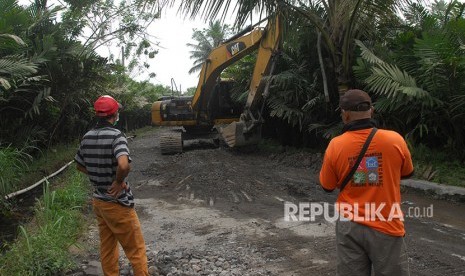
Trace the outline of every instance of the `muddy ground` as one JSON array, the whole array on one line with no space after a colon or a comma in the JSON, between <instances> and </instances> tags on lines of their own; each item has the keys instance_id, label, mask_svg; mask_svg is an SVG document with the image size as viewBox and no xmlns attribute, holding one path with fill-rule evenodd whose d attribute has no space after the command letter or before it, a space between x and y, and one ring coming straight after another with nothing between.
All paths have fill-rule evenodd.
<instances>
[{"instance_id":1,"label":"muddy ground","mask_svg":"<svg viewBox=\"0 0 465 276\"><path fill-rule=\"evenodd\" d=\"M321 202L334 203L337 193L327 194L317 184L316 178L321 162L321 155L300 152L288 153L273 153L260 151L248 152L238 152L223 148L197 149L194 144L182 155L161 156L157 138L160 132L153 130L130 141L131 154L133 159L132 170L129 180L137 199L136 203L144 234L152 273L162 275L335 275L335 239L334 224L320 219L315 222L284 222L284 202ZM411 191L403 191L403 208L434 206L434 218L406 218L406 239L412 275L465 275L465 204L437 200ZM81 269L77 274L88 275L98 274L98 255L97 232L93 221L86 239L90 252L79 260ZM125 258L121 257L122 275L132 274Z\"/></svg>"}]
</instances>

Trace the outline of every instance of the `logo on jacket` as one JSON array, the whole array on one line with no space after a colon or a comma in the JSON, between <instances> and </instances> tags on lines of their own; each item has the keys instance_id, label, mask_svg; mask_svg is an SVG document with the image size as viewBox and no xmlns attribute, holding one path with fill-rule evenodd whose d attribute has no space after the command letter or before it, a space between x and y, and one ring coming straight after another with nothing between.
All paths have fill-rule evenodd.
<instances>
[{"instance_id":1,"label":"logo on jacket","mask_svg":"<svg viewBox=\"0 0 465 276\"><path fill-rule=\"evenodd\" d=\"M382 185L382 178L380 170L380 167L382 163L382 159L381 154L376 154L367 156L362 159L353 176L352 181L352 186L360 187L368 185L373 186L378 186ZM349 159L349 164L351 167L354 165L356 157Z\"/></svg>"}]
</instances>

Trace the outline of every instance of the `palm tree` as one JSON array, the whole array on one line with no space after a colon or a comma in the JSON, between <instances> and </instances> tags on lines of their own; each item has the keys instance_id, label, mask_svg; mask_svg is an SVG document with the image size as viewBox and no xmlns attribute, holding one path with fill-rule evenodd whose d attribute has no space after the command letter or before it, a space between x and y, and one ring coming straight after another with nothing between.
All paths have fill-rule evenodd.
<instances>
[{"instance_id":1,"label":"palm tree","mask_svg":"<svg viewBox=\"0 0 465 276\"><path fill-rule=\"evenodd\" d=\"M359 40L357 43L361 51L361 57L354 69L356 74L366 85L367 90L375 93L378 98L376 107L384 116L384 120L402 132L408 134L412 141L423 142L434 147L447 147L457 153L463 154L463 148L465 144L465 128L463 124L465 117L465 81L462 77L465 73L465 46L463 42L465 38L465 19L463 15L465 5L453 0L445 9L443 5L435 6L430 10L415 4L408 7L407 24L403 32L398 33L391 41L387 40L384 45L394 50L383 48L376 53Z\"/></svg>"},{"instance_id":2,"label":"palm tree","mask_svg":"<svg viewBox=\"0 0 465 276\"><path fill-rule=\"evenodd\" d=\"M238 0L233 8L237 10L236 25L241 25L258 10L260 15L283 11L285 7L296 11L313 25L321 36L322 51L324 55L322 69L328 71L327 75L336 80L335 85L329 82L328 86L332 93L332 99L336 104L338 100L337 92L342 93L353 85L352 66L354 62L354 42L357 38L375 36L379 25L394 18L396 9L407 0L375 0L371 1L357 0L311 0L304 2L299 1L243 0ZM232 0L185 0L180 9L194 17L199 14L207 18L214 18L220 14L223 19L232 3Z\"/></svg>"},{"instance_id":3,"label":"palm tree","mask_svg":"<svg viewBox=\"0 0 465 276\"><path fill-rule=\"evenodd\" d=\"M324 49L328 53L325 59L328 63L324 65L324 70L328 70L337 80L337 89L340 94L344 93L349 87L354 85L352 74L352 66L354 62L354 55L355 39L363 37L368 38L374 37L379 30L378 26L385 21L396 21L395 10L401 1L392 0L388 1L383 0L379 1L354 1L350 0L346 1L337 1L330 0L326 1L321 1L321 5L310 5L307 7L301 7L291 6L305 17L317 28L318 32L321 36Z\"/></svg>"},{"instance_id":4,"label":"palm tree","mask_svg":"<svg viewBox=\"0 0 465 276\"><path fill-rule=\"evenodd\" d=\"M194 60L193 67L189 71L190 75L191 74L200 70L204 62L207 58L211 51L215 48L229 35L230 31L230 27L227 25L223 25L218 20L214 22L211 21L208 28L201 30L194 30L192 37L196 42L195 44L191 43L187 43L187 47L188 46L192 48L190 58Z\"/></svg>"}]
</instances>

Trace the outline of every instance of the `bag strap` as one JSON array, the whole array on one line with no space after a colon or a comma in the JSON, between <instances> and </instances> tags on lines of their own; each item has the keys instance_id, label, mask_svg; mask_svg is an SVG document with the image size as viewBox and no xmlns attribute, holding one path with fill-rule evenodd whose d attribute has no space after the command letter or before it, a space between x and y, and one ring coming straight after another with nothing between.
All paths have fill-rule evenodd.
<instances>
[{"instance_id":1,"label":"bag strap","mask_svg":"<svg viewBox=\"0 0 465 276\"><path fill-rule=\"evenodd\" d=\"M358 167L366 152L371 141L375 134L378 128L374 127L368 137L354 165L351 170L346 176L343 181L340 188L340 193L348 183L352 177Z\"/></svg>"}]
</instances>

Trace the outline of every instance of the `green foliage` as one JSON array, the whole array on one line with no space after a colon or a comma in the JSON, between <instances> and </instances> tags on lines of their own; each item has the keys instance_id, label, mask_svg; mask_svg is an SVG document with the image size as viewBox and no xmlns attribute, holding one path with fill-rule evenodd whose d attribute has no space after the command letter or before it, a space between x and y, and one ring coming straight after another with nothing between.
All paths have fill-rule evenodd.
<instances>
[{"instance_id":1,"label":"green foliage","mask_svg":"<svg viewBox=\"0 0 465 276\"><path fill-rule=\"evenodd\" d=\"M232 93L231 98L236 102L244 105L247 99L250 81L256 61L256 52L254 52L246 56L241 59L225 69L220 76L223 78L230 79L234 79L234 85L231 92Z\"/></svg>"},{"instance_id":2,"label":"green foliage","mask_svg":"<svg viewBox=\"0 0 465 276\"><path fill-rule=\"evenodd\" d=\"M361 55L364 60L373 65L370 69L372 73L365 79L368 89L380 95L386 96L388 98L407 97L411 100L421 100L425 105L434 106L436 102L434 100L428 92L417 86L415 78L410 75L405 71L401 70L398 66L386 63L377 57L369 50L365 46L362 42L357 40L357 45L361 48L362 52ZM355 68L355 73L364 74L363 70L367 69L367 64L359 64L364 61L358 60L359 66Z\"/></svg>"},{"instance_id":3,"label":"green foliage","mask_svg":"<svg viewBox=\"0 0 465 276\"><path fill-rule=\"evenodd\" d=\"M130 117L134 128L150 124L150 104L167 91L163 86L158 87L145 82L139 84L124 75L125 69L118 60L113 65L93 51L99 44L114 40L125 46L126 57L133 56L154 56L153 44L144 34L146 28L158 14L158 2L145 0L125 1L119 4L112 1L69 1L61 2L66 6L46 6L46 2L38 1L24 7L19 6L15 0L0 1L0 143L22 148L27 143L42 148L56 143L71 141L79 137L92 126L93 111L92 104L99 95L110 94L127 103L125 116ZM79 37L88 27L94 31L86 42L81 43ZM114 19L120 22L119 29L109 28ZM62 11L63 18L59 23L55 18L58 11ZM137 107L143 111L138 112Z\"/></svg>"},{"instance_id":4,"label":"green foliage","mask_svg":"<svg viewBox=\"0 0 465 276\"><path fill-rule=\"evenodd\" d=\"M133 80L127 79L124 83L126 92L121 96L126 98L124 99L132 99L134 104L125 104L125 109L127 105L128 106L141 107L159 100L159 98L165 95L171 95L171 90L168 86L164 86L160 84L155 85L147 81L137 82Z\"/></svg>"},{"instance_id":5,"label":"green foliage","mask_svg":"<svg viewBox=\"0 0 465 276\"><path fill-rule=\"evenodd\" d=\"M14 209L14 201L10 202L4 201L4 196L19 189L37 182L45 176L54 172L62 166L74 158L77 147L70 146L69 144L56 145L45 151L37 151L37 148L30 146L25 146L20 150L13 146L9 146L0 148L0 181L2 190L0 197L0 204L6 204L7 208L3 210L6 212L12 208ZM35 157L32 157L33 152Z\"/></svg>"},{"instance_id":6,"label":"green foliage","mask_svg":"<svg viewBox=\"0 0 465 276\"><path fill-rule=\"evenodd\" d=\"M40 71L40 67L43 66L46 59L46 53L49 49L45 47L37 48L38 44L46 44L50 40L45 36L39 34L42 28L47 28L50 21L54 16L58 9L53 9L49 11L37 12L38 6L34 4L27 8L23 8L17 5L16 1L2 1L0 4L0 17L3 21L0 25L0 33L4 33L0 36L0 112L3 118L6 113L14 115L18 114L31 116L39 113L39 106L42 100L53 100L50 97L50 92L46 85L46 79ZM33 53L36 48L38 52Z\"/></svg>"},{"instance_id":7,"label":"green foliage","mask_svg":"<svg viewBox=\"0 0 465 276\"><path fill-rule=\"evenodd\" d=\"M465 119L465 81L462 77L465 73L465 50L462 45L465 38L465 19L463 15L463 5L453 0L445 9L438 9L434 5L431 11L421 8L414 3L408 11L413 13L406 17L410 22L417 20L416 24L412 24L406 28L405 32L400 33L384 43L384 47L377 48L378 55L359 41L357 43L361 51L361 58L354 68L354 72L364 84L367 90L373 93L377 99L375 106L381 116L383 123L405 134L412 142L425 144L438 149L445 149L449 152L461 152L461 159L464 155L462 150L465 145L465 127L462 123ZM462 14L453 18L450 14ZM392 47L392 50L385 47Z\"/></svg>"},{"instance_id":8,"label":"green foliage","mask_svg":"<svg viewBox=\"0 0 465 276\"><path fill-rule=\"evenodd\" d=\"M307 114L312 113L312 110L316 110L317 105L322 102L322 96L317 87L317 78L311 79L307 77L309 74L307 65L305 59L300 54L302 53L290 51L282 55L286 68L276 75L272 76L271 80L273 85L271 94L267 102L270 112L270 116L274 117L278 117L285 121L292 126L298 126L301 131L308 123L308 119Z\"/></svg>"},{"instance_id":9,"label":"green foliage","mask_svg":"<svg viewBox=\"0 0 465 276\"><path fill-rule=\"evenodd\" d=\"M37 202L35 209L36 220L29 225L20 227L20 234L17 240L11 246L10 250L3 255L0 264L0 275L60 275L73 268L74 264L68 251L69 246L75 244L78 236L82 229L83 219L81 212L86 200L88 194L87 189L87 181L84 175L76 171L66 173L68 174L60 180L66 182L64 187L55 191L51 191L48 183L44 186L44 198Z\"/></svg>"},{"instance_id":10,"label":"green foliage","mask_svg":"<svg viewBox=\"0 0 465 276\"><path fill-rule=\"evenodd\" d=\"M22 150L9 146L4 147L0 147L0 202L3 201L5 195L6 195L14 190L16 186L16 181L22 176L24 172L27 168L32 158L27 152L27 148L21 149Z\"/></svg>"},{"instance_id":11,"label":"green foliage","mask_svg":"<svg viewBox=\"0 0 465 276\"><path fill-rule=\"evenodd\" d=\"M167 86L152 84L146 81L141 82L137 82L126 77L119 81L121 84L120 91L116 90L114 93L110 93L122 104L124 108L120 115L120 121L117 126L121 129L128 131L143 127L151 124L151 107L154 102L164 95L171 95L171 89Z\"/></svg>"},{"instance_id":12,"label":"green foliage","mask_svg":"<svg viewBox=\"0 0 465 276\"><path fill-rule=\"evenodd\" d=\"M434 182L449 185L465 187L465 170L463 164L459 160L458 156L439 150L431 149L423 144L419 144L413 148L412 153L415 170L415 178L423 179Z\"/></svg>"},{"instance_id":13,"label":"green foliage","mask_svg":"<svg viewBox=\"0 0 465 276\"><path fill-rule=\"evenodd\" d=\"M41 150L38 154L36 153L33 161L28 164L28 168L23 170L23 174L16 183L18 187L19 186L29 185L41 179L45 176L49 175L57 170L65 164L72 160L77 150L77 142L70 144L58 144L51 147L47 150Z\"/></svg>"},{"instance_id":14,"label":"green foliage","mask_svg":"<svg viewBox=\"0 0 465 276\"><path fill-rule=\"evenodd\" d=\"M42 105L46 102L52 102L56 100L51 96L52 91L45 76L43 67L48 60L52 57L57 48L53 46L53 36L48 34L54 31L51 28L51 23L58 9L44 11L35 3L26 8L19 7L15 1L2 1L0 5L0 15L3 24L0 25L0 32L13 31L18 38L14 41L25 41L17 46L2 44L0 51L0 59L7 62L0 62L1 72L1 78L7 79L7 83L3 82L3 89L0 88L0 111L2 130L2 142L14 144L20 146L25 143L25 139L21 141L13 134L22 130L18 125L28 128L28 126L37 125L32 122L34 117L40 115L43 110Z\"/></svg>"},{"instance_id":15,"label":"green foliage","mask_svg":"<svg viewBox=\"0 0 465 276\"><path fill-rule=\"evenodd\" d=\"M318 123L314 123L310 124L308 130L311 132L315 132L317 135L329 140L341 134L343 127L343 126L342 122L338 122L334 123L324 124Z\"/></svg>"},{"instance_id":16,"label":"green foliage","mask_svg":"<svg viewBox=\"0 0 465 276\"><path fill-rule=\"evenodd\" d=\"M187 96L192 96L194 95L196 91L196 87L190 87L188 88L187 88L185 93L182 95Z\"/></svg>"}]
</instances>

